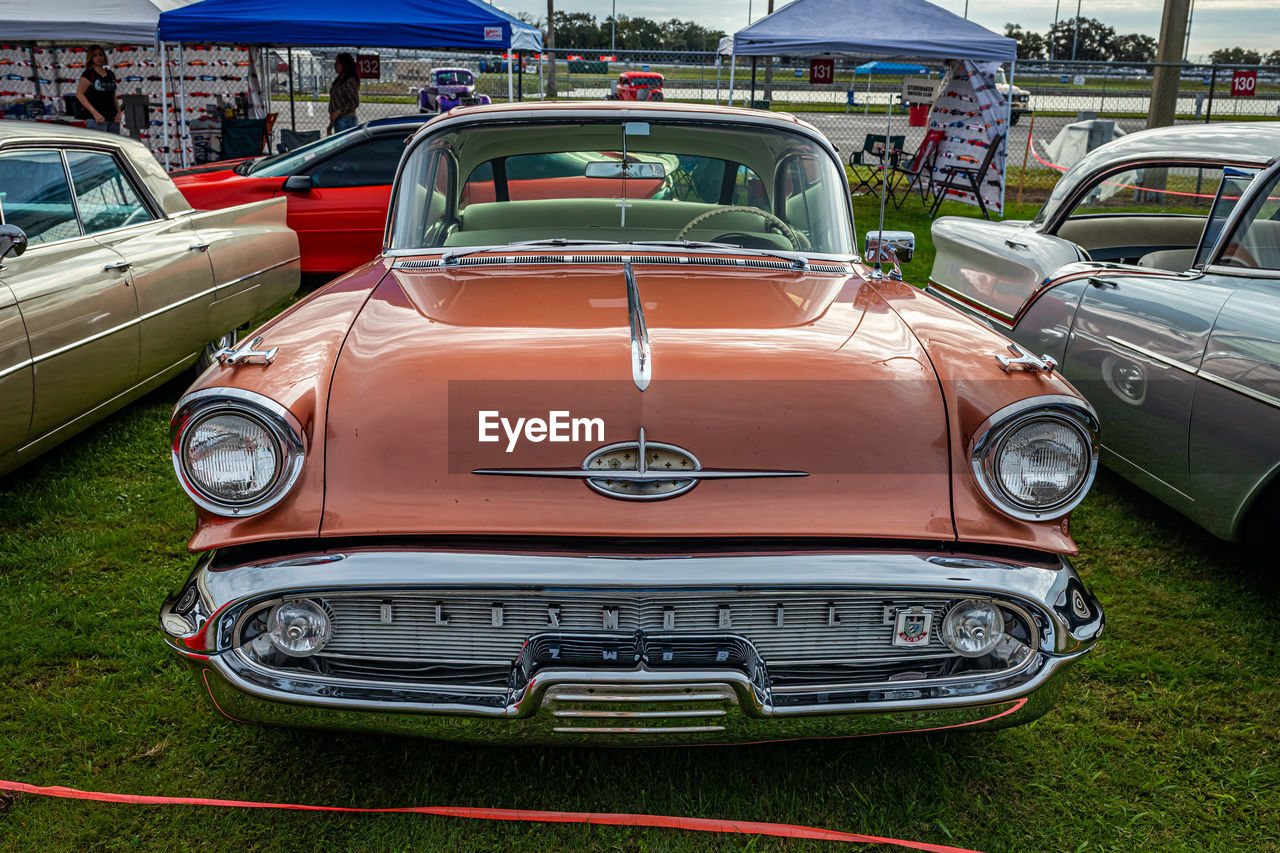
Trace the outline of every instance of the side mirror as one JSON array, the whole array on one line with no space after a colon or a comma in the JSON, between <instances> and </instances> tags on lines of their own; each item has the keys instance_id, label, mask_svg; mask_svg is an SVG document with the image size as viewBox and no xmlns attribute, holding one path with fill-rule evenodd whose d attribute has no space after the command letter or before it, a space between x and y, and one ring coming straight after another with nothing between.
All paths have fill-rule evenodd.
<instances>
[{"instance_id":1,"label":"side mirror","mask_svg":"<svg viewBox=\"0 0 1280 853\"><path fill-rule=\"evenodd\" d=\"M871 231L866 233L864 259L867 264L890 263L896 264L909 262L913 259L915 243L914 233L907 231Z\"/></svg>"},{"instance_id":2,"label":"side mirror","mask_svg":"<svg viewBox=\"0 0 1280 853\"><path fill-rule=\"evenodd\" d=\"M310 175L292 175L287 177L283 185L284 192L296 192L303 193L312 191L312 179Z\"/></svg>"},{"instance_id":3,"label":"side mirror","mask_svg":"<svg viewBox=\"0 0 1280 853\"><path fill-rule=\"evenodd\" d=\"M24 231L16 225L6 224L0 226L0 259L11 256L16 257L22 255L27 248L28 239Z\"/></svg>"}]
</instances>

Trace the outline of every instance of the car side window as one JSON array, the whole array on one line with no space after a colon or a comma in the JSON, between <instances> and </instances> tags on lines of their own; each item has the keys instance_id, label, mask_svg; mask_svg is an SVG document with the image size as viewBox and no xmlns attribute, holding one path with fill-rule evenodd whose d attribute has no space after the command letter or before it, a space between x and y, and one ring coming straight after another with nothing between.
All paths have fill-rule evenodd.
<instances>
[{"instance_id":1,"label":"car side window","mask_svg":"<svg viewBox=\"0 0 1280 853\"><path fill-rule=\"evenodd\" d=\"M1252 200L1226 244L1217 262L1222 265L1252 269L1280 271L1280 185L1280 172L1272 176L1267 186Z\"/></svg>"},{"instance_id":2,"label":"car side window","mask_svg":"<svg viewBox=\"0 0 1280 853\"><path fill-rule=\"evenodd\" d=\"M77 237L81 232L60 152L56 150L18 149L0 154L0 222L20 227L25 233L30 245Z\"/></svg>"},{"instance_id":3,"label":"car side window","mask_svg":"<svg viewBox=\"0 0 1280 853\"><path fill-rule=\"evenodd\" d=\"M404 137L398 134L390 134L357 144L335 154L321 163L310 171L313 186L319 188L339 188L389 185L393 182L396 169L405 147Z\"/></svg>"},{"instance_id":4,"label":"car side window","mask_svg":"<svg viewBox=\"0 0 1280 853\"><path fill-rule=\"evenodd\" d=\"M66 154L77 204L85 232L92 234L149 221L155 218L113 156L107 153L68 150Z\"/></svg>"}]
</instances>

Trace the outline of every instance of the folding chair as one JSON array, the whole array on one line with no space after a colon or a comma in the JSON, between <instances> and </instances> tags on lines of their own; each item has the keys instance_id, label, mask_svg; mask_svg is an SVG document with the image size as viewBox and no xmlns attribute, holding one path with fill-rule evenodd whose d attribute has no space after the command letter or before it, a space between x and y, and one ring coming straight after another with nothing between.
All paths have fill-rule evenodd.
<instances>
[{"instance_id":1,"label":"folding chair","mask_svg":"<svg viewBox=\"0 0 1280 853\"><path fill-rule=\"evenodd\" d=\"M245 119L223 117L222 122L220 159L225 160L252 157L262 154L267 132L267 119Z\"/></svg>"},{"instance_id":2,"label":"folding chair","mask_svg":"<svg viewBox=\"0 0 1280 853\"><path fill-rule=\"evenodd\" d=\"M932 180L932 174L939 146L944 136L944 129L930 129L927 133L906 167L894 164L890 166L886 184L887 191L896 208L900 209L905 197L909 197L913 191L918 192L922 205L928 205L926 195ZM898 163L906 152L898 152ZM898 197L902 190L902 198Z\"/></svg>"},{"instance_id":3,"label":"folding chair","mask_svg":"<svg viewBox=\"0 0 1280 853\"><path fill-rule=\"evenodd\" d=\"M886 152L884 135L867 134L862 149L851 153L848 161L858 182L851 190L851 195L858 195L862 189L878 198L878 188L884 184L884 170L887 164L896 164L896 155L905 143L905 135L890 136L888 149ZM870 169L869 173L863 173L858 167Z\"/></svg>"},{"instance_id":4,"label":"folding chair","mask_svg":"<svg viewBox=\"0 0 1280 853\"><path fill-rule=\"evenodd\" d=\"M970 193L974 195L985 218L991 219L980 190L993 161L1005 138L1003 134L995 136L988 144L986 155L977 168L946 165L940 168L944 173L942 178L934 182L933 188L935 196L930 213L932 217L936 215L942 201L949 193Z\"/></svg>"}]
</instances>

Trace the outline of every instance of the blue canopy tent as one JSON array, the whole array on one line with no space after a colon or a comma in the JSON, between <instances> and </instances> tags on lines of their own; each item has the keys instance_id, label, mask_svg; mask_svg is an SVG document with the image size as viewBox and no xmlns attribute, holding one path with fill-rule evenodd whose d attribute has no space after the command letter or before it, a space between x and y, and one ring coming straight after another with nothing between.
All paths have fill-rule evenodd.
<instances>
[{"instance_id":1,"label":"blue canopy tent","mask_svg":"<svg viewBox=\"0 0 1280 853\"><path fill-rule=\"evenodd\" d=\"M541 31L480 0L369 0L359 3L337 0L207 0L161 13L157 29L158 42L186 42L289 46L356 46L412 48L448 48L542 52ZM508 99L514 99L514 62L508 61ZM291 111L294 97L290 86Z\"/></svg>"},{"instance_id":2,"label":"blue canopy tent","mask_svg":"<svg viewBox=\"0 0 1280 853\"><path fill-rule=\"evenodd\" d=\"M207 0L159 14L159 40L291 46L342 46L357 45L410 48L506 49L516 51L542 51L542 36L537 29L480 0L448 0L434 3L423 0L369 0L357 4L344 0Z\"/></svg>"},{"instance_id":3,"label":"blue canopy tent","mask_svg":"<svg viewBox=\"0 0 1280 853\"><path fill-rule=\"evenodd\" d=\"M877 61L872 61L861 64L854 69L853 78L850 83L850 92L852 92L856 84L856 79L859 74L867 74L867 100L864 104L864 113L869 110L870 92L873 76L880 75L905 76L916 75L927 75L930 69L922 65L908 63ZM857 106L852 103L853 99L849 98L851 105Z\"/></svg>"}]
</instances>

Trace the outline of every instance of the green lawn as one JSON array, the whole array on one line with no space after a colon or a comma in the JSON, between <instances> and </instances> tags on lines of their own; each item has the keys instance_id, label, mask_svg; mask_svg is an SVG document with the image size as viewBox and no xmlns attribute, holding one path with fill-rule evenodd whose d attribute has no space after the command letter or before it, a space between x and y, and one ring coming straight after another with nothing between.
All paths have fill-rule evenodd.
<instances>
[{"instance_id":1,"label":"green lawn","mask_svg":"<svg viewBox=\"0 0 1280 853\"><path fill-rule=\"evenodd\" d=\"M462 805L555 810L629 812L777 821L997 851L1280 851L1280 589L1272 558L1263 561L1203 533L1144 494L1104 472L1072 524L1083 553L1076 564L1107 610L1107 632L1098 648L1074 668L1058 708L1032 725L995 733L926 735L732 748L607 750L464 747L406 739L255 728L213 714L161 643L155 615L162 597L184 578L192 561L182 548L194 517L173 476L167 456L167 418L181 388L171 384L0 482L0 775L3 779L106 791L351 806ZM831 844L621 828L477 822L417 815L362 816L96 804L21 796L0 798L0 849L344 850L820 850ZM907 277L923 282L931 264L927 219L914 201L900 214L890 209L887 226L915 230L920 249ZM858 200L860 230L874 222L874 204Z\"/></svg>"}]
</instances>

